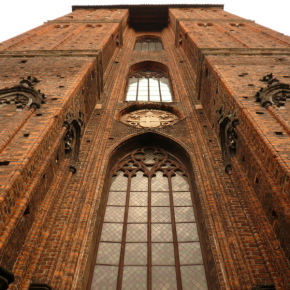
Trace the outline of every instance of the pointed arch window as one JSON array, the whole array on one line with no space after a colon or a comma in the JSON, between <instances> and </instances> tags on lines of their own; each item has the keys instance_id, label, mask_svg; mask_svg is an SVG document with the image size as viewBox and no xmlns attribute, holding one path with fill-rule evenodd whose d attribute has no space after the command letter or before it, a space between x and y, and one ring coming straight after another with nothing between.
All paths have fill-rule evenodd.
<instances>
[{"instance_id":1,"label":"pointed arch window","mask_svg":"<svg viewBox=\"0 0 290 290\"><path fill-rule=\"evenodd\" d=\"M134 50L139 51L162 51L163 49L162 43L160 39L161 38L148 36L149 37L142 37L138 39L136 41Z\"/></svg>"},{"instance_id":2,"label":"pointed arch window","mask_svg":"<svg viewBox=\"0 0 290 290\"><path fill-rule=\"evenodd\" d=\"M113 175L107 203L93 276L92 289L207 289L207 285L197 226L195 218L187 174L185 169L177 159L165 151L154 148L142 148L132 152L119 162L113 170Z\"/></svg>"},{"instance_id":3,"label":"pointed arch window","mask_svg":"<svg viewBox=\"0 0 290 290\"><path fill-rule=\"evenodd\" d=\"M172 95L170 87L170 83L167 74L157 71L149 70L144 71L140 71L130 75L128 82L128 87L126 95L126 101L145 101L160 102L172 102Z\"/></svg>"}]
</instances>

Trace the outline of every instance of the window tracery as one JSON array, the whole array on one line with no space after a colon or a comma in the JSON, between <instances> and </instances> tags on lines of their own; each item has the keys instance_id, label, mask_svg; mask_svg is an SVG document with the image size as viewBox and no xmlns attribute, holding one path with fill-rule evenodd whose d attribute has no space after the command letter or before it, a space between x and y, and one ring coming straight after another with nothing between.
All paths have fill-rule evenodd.
<instances>
[{"instance_id":1,"label":"window tracery","mask_svg":"<svg viewBox=\"0 0 290 290\"><path fill-rule=\"evenodd\" d=\"M129 78L128 83L128 87L126 97L126 101L139 101L168 102L172 102L172 97L169 80L167 74L159 71L149 70L145 70L143 71L139 71L133 74Z\"/></svg>"},{"instance_id":2,"label":"window tracery","mask_svg":"<svg viewBox=\"0 0 290 290\"><path fill-rule=\"evenodd\" d=\"M141 148L130 153L113 168L113 176L104 218L98 252L91 289L122 289L163 289L169 285L174 289L207 289L206 279L198 232L192 202L190 188L186 170L179 160L167 152L156 148Z\"/></svg>"}]
</instances>

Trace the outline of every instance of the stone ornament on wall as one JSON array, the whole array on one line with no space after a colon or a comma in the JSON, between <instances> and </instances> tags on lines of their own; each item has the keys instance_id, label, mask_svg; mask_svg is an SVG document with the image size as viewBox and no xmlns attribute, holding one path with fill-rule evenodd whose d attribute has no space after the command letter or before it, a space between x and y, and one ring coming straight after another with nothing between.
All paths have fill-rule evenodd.
<instances>
[{"instance_id":1,"label":"stone ornament on wall","mask_svg":"<svg viewBox=\"0 0 290 290\"><path fill-rule=\"evenodd\" d=\"M158 128L163 127L177 123L179 119L175 114L166 111L150 109L145 109L141 110L137 110L124 115L120 118L121 121L126 124L139 128Z\"/></svg>"},{"instance_id":2,"label":"stone ornament on wall","mask_svg":"<svg viewBox=\"0 0 290 290\"><path fill-rule=\"evenodd\" d=\"M266 83L268 87L264 88L261 88L259 92L257 92L255 96L257 102L260 102L263 107L267 107L272 105L274 104L278 107L285 107L285 102L286 104L287 99L290 99L290 86L287 84L282 83L277 79L273 77L273 74L270 74L265 76L259 81Z\"/></svg>"},{"instance_id":3,"label":"stone ornament on wall","mask_svg":"<svg viewBox=\"0 0 290 290\"><path fill-rule=\"evenodd\" d=\"M41 105L45 103L45 95L38 90L33 87L39 82L35 77L29 76L28 77L20 81L19 85L14 86L9 88L0 89L0 108L11 104L15 104L16 108L20 110L27 106L31 108L32 107L36 109L40 107Z\"/></svg>"}]
</instances>

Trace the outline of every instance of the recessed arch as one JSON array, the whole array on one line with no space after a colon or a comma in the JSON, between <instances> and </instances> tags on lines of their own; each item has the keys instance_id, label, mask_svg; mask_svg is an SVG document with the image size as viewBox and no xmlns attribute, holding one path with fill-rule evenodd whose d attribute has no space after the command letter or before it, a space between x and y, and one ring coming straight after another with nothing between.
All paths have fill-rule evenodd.
<instances>
[{"instance_id":1,"label":"recessed arch","mask_svg":"<svg viewBox=\"0 0 290 290\"><path fill-rule=\"evenodd\" d=\"M114 287L126 286L122 281L129 275L137 275L142 283L152 283L155 288L162 283L157 276L161 275L165 280L170 277L170 282L175 283L180 288L181 284L192 283L198 287L198 283L206 290L206 280L215 273L213 265L209 266L206 261L213 260L208 240L207 231L204 227L204 220L197 191L191 162L185 146L172 139L157 133L148 132L124 139L116 146L111 151L107 175L105 180L115 179L107 185L101 200L100 211L104 224L100 223L98 246L101 256L96 255L95 279L93 279L93 287L100 287L105 284L96 278L109 270L115 273ZM187 220L179 220L178 212L185 211L191 211L195 207L195 215L199 225L191 219L193 215ZM192 226L189 230L190 234L201 232L200 239L196 236L182 240L181 233L183 226L187 227ZM163 240L156 240L154 232L159 226L170 234ZM185 254L182 249L196 249L197 262L188 258L193 253ZM166 204L154 204L156 196L170 199ZM125 219L116 221L108 216L109 212L117 215L118 210L122 219L124 213ZM188 202L184 205L178 203L176 198L180 193ZM117 236L111 237L107 236L107 232L123 232L121 239ZM133 212L140 210L142 218L135 220L132 216ZM137 241L138 237L132 237L135 231L139 231L144 240ZM129 253L135 249L138 253L136 257L128 258ZM106 265L106 251L116 257L108 260ZM119 197L125 199L125 205L118 204ZM158 220L158 211L162 220L164 215L168 216L165 221ZM179 181L183 184L182 189L177 190ZM199 278L188 278L190 282L186 281L187 277L198 277L194 275L200 275ZM205 255L206 248L206 257L204 264L201 257ZM158 251L161 256L160 261L156 256ZM172 262L161 262L168 258ZM147 205L138 203L148 201ZM130 204L136 200L137 204ZM124 226L121 230L120 223ZM160 185L164 183L164 188ZM118 252L113 254L112 251Z\"/></svg>"}]
</instances>

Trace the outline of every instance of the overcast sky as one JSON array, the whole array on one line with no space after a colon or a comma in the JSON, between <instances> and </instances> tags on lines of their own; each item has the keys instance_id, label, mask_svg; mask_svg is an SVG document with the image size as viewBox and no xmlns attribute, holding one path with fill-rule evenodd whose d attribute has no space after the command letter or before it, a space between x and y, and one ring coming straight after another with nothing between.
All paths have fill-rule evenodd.
<instances>
[{"instance_id":1,"label":"overcast sky","mask_svg":"<svg viewBox=\"0 0 290 290\"><path fill-rule=\"evenodd\" d=\"M98 5L121 4L168 4L172 3L179 4L225 4L224 10L250 20L254 20L258 23L280 32L286 35L290 36L290 15L289 11L290 5L290 0L224 0L216 1L200 0L183 1L147 0L143 1L137 0L114 0L116 1L108 0L48 0L2 0L0 8L0 42L6 40L29 30L44 23L48 20L51 20L71 12L71 5Z\"/></svg>"}]
</instances>

